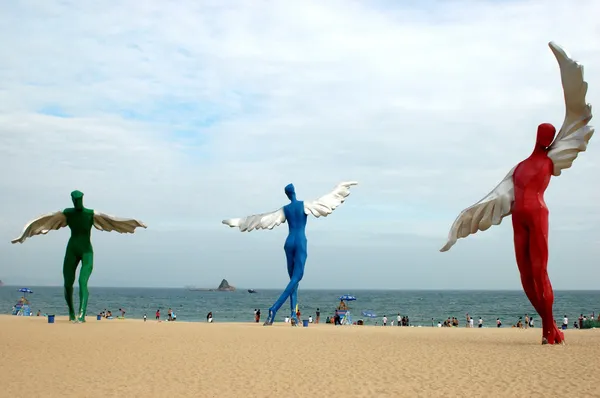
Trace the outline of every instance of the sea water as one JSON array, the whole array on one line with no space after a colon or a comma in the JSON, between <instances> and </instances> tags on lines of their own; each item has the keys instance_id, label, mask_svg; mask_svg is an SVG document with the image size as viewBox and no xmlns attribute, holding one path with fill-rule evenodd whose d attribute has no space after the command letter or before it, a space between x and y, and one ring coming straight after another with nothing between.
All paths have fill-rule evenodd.
<instances>
[{"instance_id":1,"label":"sea water","mask_svg":"<svg viewBox=\"0 0 600 398\"><path fill-rule=\"evenodd\" d=\"M357 300L348 302L353 320L364 319L367 324L381 323L381 318L386 314L389 322L396 319L398 313L408 316L412 325L430 326L449 317L458 317L461 326L465 325L467 312L475 319L475 327L480 316L486 327L496 327L496 317L501 319L504 327L508 327L527 314L534 315L537 327L541 326L540 320L522 291L453 291L431 290L312 290L299 288L298 297L299 307L303 318L315 315L316 309L320 308L322 323L329 316L333 315L341 295L348 294L355 296ZM166 319L169 307L177 314L177 321L206 321L207 312L213 312L214 322L253 322L255 309L261 309L261 322L265 320L270 307L280 294L281 290L257 290L253 295L244 290L229 292L207 291L192 291L184 289L124 288L90 287L88 310L88 321L95 320L95 315L106 309L112 311L113 315L118 317L120 308L126 310L126 318L141 319L145 313L149 320L154 320L157 309L161 309L161 319ZM570 326L581 313L589 317L593 312L597 318L600 308L600 291L555 291L554 315L560 326L564 314L570 318ZM28 287L35 292L28 296L33 313L68 315L62 287ZM22 294L17 291L18 287L6 286L0 288L0 312L8 314ZM289 300L279 311L276 321L281 321L290 314ZM373 311L378 317L371 319L364 318L360 313L366 310ZM79 304L78 291L75 287L74 298L76 311Z\"/></svg>"}]
</instances>

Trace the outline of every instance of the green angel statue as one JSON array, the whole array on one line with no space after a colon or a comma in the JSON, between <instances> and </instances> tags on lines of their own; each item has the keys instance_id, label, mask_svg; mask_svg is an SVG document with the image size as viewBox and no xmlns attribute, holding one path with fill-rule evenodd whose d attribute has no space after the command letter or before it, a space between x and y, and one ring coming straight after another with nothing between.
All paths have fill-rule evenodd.
<instances>
[{"instance_id":1,"label":"green angel statue","mask_svg":"<svg viewBox=\"0 0 600 398\"><path fill-rule=\"evenodd\" d=\"M74 322L85 322L86 313L89 293L88 288L88 282L93 270L93 248L91 242L91 232L92 226L101 231L115 231L121 233L133 233L137 227L147 228L145 224L140 221L133 219L118 218L87 208L83 206L83 193L77 190L70 193L74 207L43 215L28 223L19 238L12 240L12 243L23 243L26 239L36 235L46 234L51 230L56 230L68 226L71 231L71 236L68 242L63 264L64 294L69 310L69 319ZM82 262L79 279L80 301L78 316L76 318L73 303L73 287L79 262Z\"/></svg>"}]
</instances>

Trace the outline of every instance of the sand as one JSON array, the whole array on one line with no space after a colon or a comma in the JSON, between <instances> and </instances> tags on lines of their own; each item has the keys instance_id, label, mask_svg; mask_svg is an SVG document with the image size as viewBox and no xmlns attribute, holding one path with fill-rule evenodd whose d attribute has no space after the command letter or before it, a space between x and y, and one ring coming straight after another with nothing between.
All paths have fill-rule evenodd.
<instances>
[{"instance_id":1,"label":"sand","mask_svg":"<svg viewBox=\"0 0 600 398\"><path fill-rule=\"evenodd\" d=\"M2 396L55 397L289 397L303 396L378 397L464 396L507 397L600 396L600 330L567 330L565 346L540 346L540 330L497 329L429 328L311 325L307 328L278 324L268 327L253 323L196 323L129 320L97 320L90 318L86 324L70 324L65 317L57 317L55 324L48 324L46 318L0 316L0 389Z\"/></svg>"}]
</instances>

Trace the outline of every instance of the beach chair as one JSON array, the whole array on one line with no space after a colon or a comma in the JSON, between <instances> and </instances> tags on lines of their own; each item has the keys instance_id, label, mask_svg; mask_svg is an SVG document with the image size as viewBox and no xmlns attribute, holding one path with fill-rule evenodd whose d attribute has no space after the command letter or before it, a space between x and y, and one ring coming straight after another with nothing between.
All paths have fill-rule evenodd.
<instances>
[{"instance_id":1,"label":"beach chair","mask_svg":"<svg viewBox=\"0 0 600 398\"><path fill-rule=\"evenodd\" d=\"M344 317L343 317L341 321L341 325L346 325L351 326L352 324L352 319L350 311L345 311Z\"/></svg>"}]
</instances>

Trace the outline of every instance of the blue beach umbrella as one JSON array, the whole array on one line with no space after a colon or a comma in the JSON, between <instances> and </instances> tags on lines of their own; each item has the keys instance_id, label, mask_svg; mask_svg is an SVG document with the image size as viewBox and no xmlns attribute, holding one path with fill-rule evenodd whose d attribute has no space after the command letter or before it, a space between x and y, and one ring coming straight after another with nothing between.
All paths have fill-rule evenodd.
<instances>
[{"instance_id":1,"label":"blue beach umbrella","mask_svg":"<svg viewBox=\"0 0 600 398\"><path fill-rule=\"evenodd\" d=\"M33 291L28 288L22 288L18 289L18 291L26 294L29 293L33 293Z\"/></svg>"},{"instance_id":2,"label":"blue beach umbrella","mask_svg":"<svg viewBox=\"0 0 600 398\"><path fill-rule=\"evenodd\" d=\"M377 315L374 311L370 310L363 310L362 313L363 316L369 318L376 318L377 316Z\"/></svg>"},{"instance_id":3,"label":"blue beach umbrella","mask_svg":"<svg viewBox=\"0 0 600 398\"><path fill-rule=\"evenodd\" d=\"M353 301L357 299L354 296L350 295L343 295L339 297L340 302L341 301Z\"/></svg>"}]
</instances>

